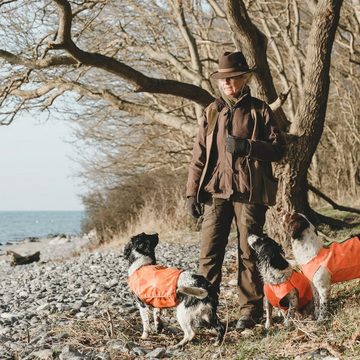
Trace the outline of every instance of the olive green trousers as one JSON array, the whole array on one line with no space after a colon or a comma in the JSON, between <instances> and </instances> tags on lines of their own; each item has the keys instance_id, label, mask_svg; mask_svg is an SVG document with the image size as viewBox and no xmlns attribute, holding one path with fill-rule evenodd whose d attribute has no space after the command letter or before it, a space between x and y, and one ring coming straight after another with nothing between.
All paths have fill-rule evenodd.
<instances>
[{"instance_id":1,"label":"olive green trousers","mask_svg":"<svg viewBox=\"0 0 360 360\"><path fill-rule=\"evenodd\" d=\"M199 263L199 273L209 280L213 286L213 291L218 297L222 276L222 267L231 226L234 218L237 230L238 258L238 276L237 276L240 306L240 316L262 317L263 309L263 284L255 263L255 255L253 251L249 246L247 240L249 234L262 235L265 221L266 206L257 204L248 204L230 200L213 198L204 205L204 212L201 233L201 241Z\"/></svg>"}]
</instances>

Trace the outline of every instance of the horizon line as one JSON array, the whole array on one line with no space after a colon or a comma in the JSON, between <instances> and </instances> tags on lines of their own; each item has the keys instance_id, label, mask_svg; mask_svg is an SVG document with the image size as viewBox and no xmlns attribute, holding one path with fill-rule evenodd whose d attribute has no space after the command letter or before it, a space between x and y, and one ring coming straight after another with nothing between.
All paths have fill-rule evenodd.
<instances>
[{"instance_id":1,"label":"horizon line","mask_svg":"<svg viewBox=\"0 0 360 360\"><path fill-rule=\"evenodd\" d=\"M20 209L14 210L16 209L6 210L0 209L0 212L22 212L20 211L27 212L36 212L55 211L85 211L85 209L38 209L34 210L26 209Z\"/></svg>"}]
</instances>

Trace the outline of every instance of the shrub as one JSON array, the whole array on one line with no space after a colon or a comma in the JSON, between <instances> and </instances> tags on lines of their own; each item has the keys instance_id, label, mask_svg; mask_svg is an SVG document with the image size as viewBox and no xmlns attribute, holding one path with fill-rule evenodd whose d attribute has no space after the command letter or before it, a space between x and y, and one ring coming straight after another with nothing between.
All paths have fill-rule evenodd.
<instances>
[{"instance_id":1,"label":"shrub","mask_svg":"<svg viewBox=\"0 0 360 360\"><path fill-rule=\"evenodd\" d=\"M121 184L110 189L94 191L83 198L83 202L85 207L85 219L82 225L82 230L87 233L92 229L96 229L98 237L101 243L109 241L116 235L123 233L133 233L145 231L160 231L184 229L191 227L193 223L192 219L187 215L185 205L185 184L186 180L185 173L166 174L152 173L150 174L140 174L129 177Z\"/></svg>"}]
</instances>

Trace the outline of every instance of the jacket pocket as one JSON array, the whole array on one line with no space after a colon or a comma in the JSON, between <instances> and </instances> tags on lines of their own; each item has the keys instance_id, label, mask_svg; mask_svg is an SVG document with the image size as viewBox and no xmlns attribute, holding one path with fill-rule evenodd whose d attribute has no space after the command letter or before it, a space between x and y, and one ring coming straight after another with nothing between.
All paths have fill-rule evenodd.
<instances>
[{"instance_id":1,"label":"jacket pocket","mask_svg":"<svg viewBox=\"0 0 360 360\"><path fill-rule=\"evenodd\" d=\"M250 185L251 191L250 202L263 204L269 206L275 205L278 185L278 181L272 174L271 163L256 160L254 161L249 161L250 179Z\"/></svg>"},{"instance_id":2,"label":"jacket pocket","mask_svg":"<svg viewBox=\"0 0 360 360\"><path fill-rule=\"evenodd\" d=\"M204 185L204 190L209 193L218 193L219 191L220 178L219 176L218 165L213 172L209 180L205 186Z\"/></svg>"},{"instance_id":3,"label":"jacket pocket","mask_svg":"<svg viewBox=\"0 0 360 360\"><path fill-rule=\"evenodd\" d=\"M262 200L263 204L270 206L274 205L276 202L276 198L278 186L278 181L279 180L274 177L269 177L268 175L264 174L263 175L263 183Z\"/></svg>"},{"instance_id":4,"label":"jacket pocket","mask_svg":"<svg viewBox=\"0 0 360 360\"><path fill-rule=\"evenodd\" d=\"M235 167L237 171L238 180L239 192L243 194L248 193L249 193L250 189L249 172L248 166L247 166L245 158L242 157L238 159Z\"/></svg>"}]
</instances>

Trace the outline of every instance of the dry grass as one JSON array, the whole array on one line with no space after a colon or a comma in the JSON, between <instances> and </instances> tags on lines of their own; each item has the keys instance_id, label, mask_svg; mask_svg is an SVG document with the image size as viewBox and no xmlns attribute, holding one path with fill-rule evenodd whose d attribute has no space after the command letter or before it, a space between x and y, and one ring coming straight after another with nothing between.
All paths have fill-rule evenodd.
<instances>
[{"instance_id":1,"label":"dry grass","mask_svg":"<svg viewBox=\"0 0 360 360\"><path fill-rule=\"evenodd\" d=\"M192 219L188 216L184 197L180 189L174 189L173 199L170 205L165 198L153 197L148 198L135 216L128 222L126 230L114 235L113 242L109 246L124 244L132 236L139 233L144 232L148 233L157 232L162 240L169 242L176 242L179 237L184 237L189 242L194 236L194 232L189 230L194 226Z\"/></svg>"}]
</instances>

